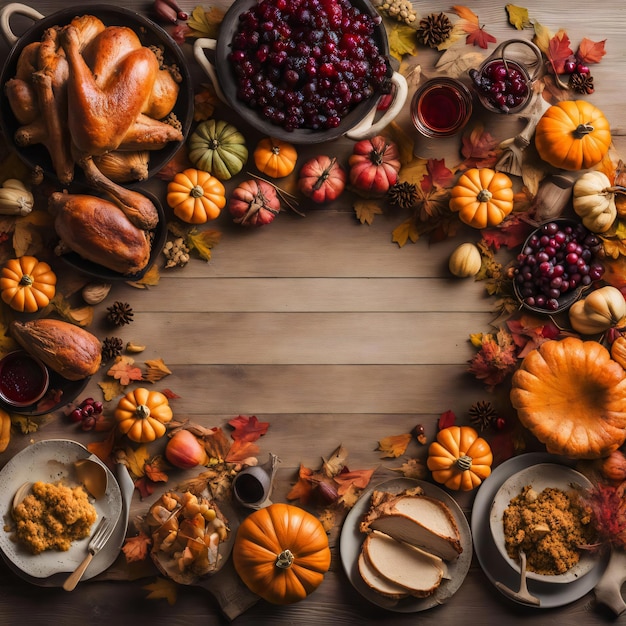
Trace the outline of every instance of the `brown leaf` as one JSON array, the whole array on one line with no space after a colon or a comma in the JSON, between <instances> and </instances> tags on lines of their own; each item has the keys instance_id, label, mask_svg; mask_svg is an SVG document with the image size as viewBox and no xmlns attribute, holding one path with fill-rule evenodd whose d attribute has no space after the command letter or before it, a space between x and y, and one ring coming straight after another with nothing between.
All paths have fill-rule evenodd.
<instances>
[{"instance_id":1,"label":"brown leaf","mask_svg":"<svg viewBox=\"0 0 626 626\"><path fill-rule=\"evenodd\" d=\"M141 530L139 534L133 537L128 537L125 541L122 550L128 563L143 561L148 555L151 544L151 539Z\"/></svg>"},{"instance_id":2,"label":"brown leaf","mask_svg":"<svg viewBox=\"0 0 626 626\"><path fill-rule=\"evenodd\" d=\"M207 433L202 435L202 440L207 454L210 460L214 462L220 462L224 461L231 446L231 444L221 428L215 427Z\"/></svg>"},{"instance_id":3,"label":"brown leaf","mask_svg":"<svg viewBox=\"0 0 626 626\"><path fill-rule=\"evenodd\" d=\"M322 471L326 476L330 478L334 477L343 470L348 454L347 450L342 444L336 448L328 459L323 459Z\"/></svg>"},{"instance_id":4,"label":"brown leaf","mask_svg":"<svg viewBox=\"0 0 626 626\"><path fill-rule=\"evenodd\" d=\"M262 436L266 434L269 428L270 424L269 422L259 422L256 416L251 416L249 417L241 415L232 419L228 423L234 430L231 436L234 440L238 440L252 442L256 441Z\"/></svg>"},{"instance_id":5,"label":"brown leaf","mask_svg":"<svg viewBox=\"0 0 626 626\"><path fill-rule=\"evenodd\" d=\"M400 473L407 478L418 479L420 480L426 478L427 474L426 466L422 460L415 458L411 458L400 466L399 468L392 468L396 471Z\"/></svg>"},{"instance_id":6,"label":"brown leaf","mask_svg":"<svg viewBox=\"0 0 626 626\"><path fill-rule=\"evenodd\" d=\"M169 605L173 606L176 602L177 598L178 585L172 580L159 577L155 582L144 586L143 588L151 592L147 596L148 599L166 599Z\"/></svg>"},{"instance_id":7,"label":"brown leaf","mask_svg":"<svg viewBox=\"0 0 626 626\"><path fill-rule=\"evenodd\" d=\"M362 492L363 491L359 489L352 484L351 484L347 490L339 497L339 502L349 509L353 507L359 499Z\"/></svg>"},{"instance_id":8,"label":"brown leaf","mask_svg":"<svg viewBox=\"0 0 626 626\"><path fill-rule=\"evenodd\" d=\"M382 457L385 458L394 458L400 456L405 453L407 447L411 440L411 433L404 433L406 434L388 436L379 441L378 450L383 452Z\"/></svg>"},{"instance_id":9,"label":"brown leaf","mask_svg":"<svg viewBox=\"0 0 626 626\"><path fill-rule=\"evenodd\" d=\"M334 509L326 508L318 517L326 533L329 533L334 527L337 521L337 511Z\"/></svg>"},{"instance_id":10,"label":"brown leaf","mask_svg":"<svg viewBox=\"0 0 626 626\"><path fill-rule=\"evenodd\" d=\"M150 360L145 362L147 369L146 373L143 379L149 382L154 383L160 380L166 376L172 374L171 370L166 366L162 358Z\"/></svg>"},{"instance_id":11,"label":"brown leaf","mask_svg":"<svg viewBox=\"0 0 626 626\"><path fill-rule=\"evenodd\" d=\"M357 199L353 205L357 218L361 224L366 224L371 225L375 216L383 213L379 201Z\"/></svg>"}]
</instances>

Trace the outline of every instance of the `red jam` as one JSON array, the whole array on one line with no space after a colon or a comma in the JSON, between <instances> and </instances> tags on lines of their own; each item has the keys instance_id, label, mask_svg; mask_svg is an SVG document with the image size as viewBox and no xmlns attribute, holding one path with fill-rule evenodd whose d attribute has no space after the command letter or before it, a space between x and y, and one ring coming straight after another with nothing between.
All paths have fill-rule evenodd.
<instances>
[{"instance_id":1,"label":"red jam","mask_svg":"<svg viewBox=\"0 0 626 626\"><path fill-rule=\"evenodd\" d=\"M0 361L0 396L6 403L16 406L27 406L36 402L46 393L48 384L48 373L44 365L30 355L25 352L18 351L9 354Z\"/></svg>"}]
</instances>

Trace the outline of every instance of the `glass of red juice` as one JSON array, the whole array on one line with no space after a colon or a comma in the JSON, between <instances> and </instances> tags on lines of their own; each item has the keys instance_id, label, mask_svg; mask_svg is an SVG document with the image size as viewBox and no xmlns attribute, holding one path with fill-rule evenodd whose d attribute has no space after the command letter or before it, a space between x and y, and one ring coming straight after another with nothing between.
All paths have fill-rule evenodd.
<instances>
[{"instance_id":1,"label":"glass of red juice","mask_svg":"<svg viewBox=\"0 0 626 626\"><path fill-rule=\"evenodd\" d=\"M467 124L472 112L472 96L467 86L458 80L446 77L429 79L416 91L413 97L411 107L411 115L414 126L422 134L427 137L446 137L456 134Z\"/></svg>"},{"instance_id":2,"label":"glass of red juice","mask_svg":"<svg viewBox=\"0 0 626 626\"><path fill-rule=\"evenodd\" d=\"M36 403L44 396L47 391L49 383L49 372L45 365L39 360L25 351L18 350L8 354L0 360L0 400L7 405L18 408L27 407Z\"/></svg>"}]
</instances>

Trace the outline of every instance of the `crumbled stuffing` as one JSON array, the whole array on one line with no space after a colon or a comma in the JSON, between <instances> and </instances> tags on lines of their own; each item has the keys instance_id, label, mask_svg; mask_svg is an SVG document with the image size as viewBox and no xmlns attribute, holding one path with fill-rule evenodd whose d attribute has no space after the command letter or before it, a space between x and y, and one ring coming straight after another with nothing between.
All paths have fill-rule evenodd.
<instances>
[{"instance_id":1,"label":"crumbled stuffing","mask_svg":"<svg viewBox=\"0 0 626 626\"><path fill-rule=\"evenodd\" d=\"M58 483L47 483L40 481L33 483L31 492L13 511L16 538L22 543L35 555L47 550L68 551L73 541L88 537L92 525L97 517L97 513L90 501L87 493L82 486L71 487Z\"/></svg>"},{"instance_id":2,"label":"crumbled stuffing","mask_svg":"<svg viewBox=\"0 0 626 626\"><path fill-rule=\"evenodd\" d=\"M564 573L577 564L580 558L581 546L593 543L593 527L590 509L584 505L576 491L567 492L554 488L546 488L539 494L529 485L523 488L520 494L511 500L503 516L505 544L509 557L518 561L520 548L526 553L528 570L543 575L556 575Z\"/></svg>"}]
</instances>

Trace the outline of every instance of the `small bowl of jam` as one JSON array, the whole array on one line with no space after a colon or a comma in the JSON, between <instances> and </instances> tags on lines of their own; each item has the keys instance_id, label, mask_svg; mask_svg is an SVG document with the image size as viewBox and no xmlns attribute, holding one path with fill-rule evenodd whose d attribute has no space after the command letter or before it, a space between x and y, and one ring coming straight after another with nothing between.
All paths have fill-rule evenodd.
<instances>
[{"instance_id":1,"label":"small bowl of jam","mask_svg":"<svg viewBox=\"0 0 626 626\"><path fill-rule=\"evenodd\" d=\"M49 382L49 372L46 366L39 360L25 351L19 350L8 354L0 360L0 402L12 407L21 408L36 404L47 393Z\"/></svg>"}]
</instances>

